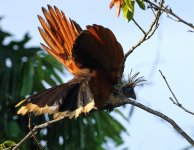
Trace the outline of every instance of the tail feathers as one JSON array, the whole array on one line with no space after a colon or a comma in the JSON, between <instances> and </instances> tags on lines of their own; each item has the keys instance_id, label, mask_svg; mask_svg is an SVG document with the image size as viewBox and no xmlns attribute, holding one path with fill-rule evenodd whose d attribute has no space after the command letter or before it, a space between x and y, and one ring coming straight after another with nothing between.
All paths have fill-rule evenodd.
<instances>
[{"instance_id":1,"label":"tail feathers","mask_svg":"<svg viewBox=\"0 0 194 150\"><path fill-rule=\"evenodd\" d=\"M69 82L46 90L42 92L32 95L24 100L23 100L16 105L16 107L23 104L25 101L26 103L18 110L17 114L25 115L26 114L30 112L36 113L34 114L36 115L40 115L45 113L52 114L54 118L65 117L69 117L70 119L74 117L76 118L81 114L85 114L89 112L93 109L95 109L95 105L93 96L90 90L89 85L87 81L79 78L77 77Z\"/></svg>"}]
</instances>

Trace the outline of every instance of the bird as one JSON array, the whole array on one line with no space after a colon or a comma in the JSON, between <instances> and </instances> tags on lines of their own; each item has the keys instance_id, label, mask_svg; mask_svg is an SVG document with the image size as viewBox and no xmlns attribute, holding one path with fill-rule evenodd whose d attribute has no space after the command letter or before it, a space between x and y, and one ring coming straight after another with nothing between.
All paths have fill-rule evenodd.
<instances>
[{"instance_id":1,"label":"bird","mask_svg":"<svg viewBox=\"0 0 194 150\"><path fill-rule=\"evenodd\" d=\"M42 27L38 27L40 34L45 42L45 44L41 43L42 47L51 55L64 65L67 70L72 73L74 77L67 82L34 94L19 102L16 106L17 107L21 106L16 114L25 115L29 113L34 113L35 115L39 115L47 113L56 118L64 117L75 118L83 114L88 114L93 110L98 110L102 108L109 108L108 102L113 99L117 99L118 91L127 97L136 99L134 88L142 79L136 78L137 75L132 76L128 83L119 90L115 88L118 84L120 79L120 73L122 62L124 58L124 53L122 47L111 30L100 25L95 24L86 26L86 29L83 30L77 22L69 18L68 20L64 12L59 10L56 6L52 6L48 5L48 9L42 7L42 11L44 15L44 18L38 15L38 18Z\"/></svg>"}]
</instances>

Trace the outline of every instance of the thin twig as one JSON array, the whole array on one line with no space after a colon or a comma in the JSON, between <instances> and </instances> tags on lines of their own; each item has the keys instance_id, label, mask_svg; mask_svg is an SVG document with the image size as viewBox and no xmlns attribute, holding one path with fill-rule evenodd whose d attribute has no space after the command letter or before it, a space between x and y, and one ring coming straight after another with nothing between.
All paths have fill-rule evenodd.
<instances>
[{"instance_id":1,"label":"thin twig","mask_svg":"<svg viewBox=\"0 0 194 150\"><path fill-rule=\"evenodd\" d=\"M159 71L167 86L170 92L173 96L173 98L170 97L170 99L173 103L174 104L181 108L182 109L186 112L190 114L194 115L194 112L192 112L187 109L181 104L172 90L166 78L160 69Z\"/></svg>"},{"instance_id":2,"label":"thin twig","mask_svg":"<svg viewBox=\"0 0 194 150\"><path fill-rule=\"evenodd\" d=\"M32 131L31 122L31 115L33 114L29 113L28 114L28 125L29 129L32 133L32 137L33 137L40 150L44 150L44 149L41 145L38 139L35 134L36 134L36 133Z\"/></svg>"},{"instance_id":3,"label":"thin twig","mask_svg":"<svg viewBox=\"0 0 194 150\"><path fill-rule=\"evenodd\" d=\"M148 107L134 100L127 98L126 98L121 95L120 95L122 100L116 104L115 103L114 107L118 107L126 104L130 104L139 108L145 111L161 118L166 121L173 126L173 127L179 134L183 136L183 138L187 140L193 147L194 145L194 140L184 131L182 131L184 130L180 128L182 127L179 127L177 123L169 117L160 112L159 112Z\"/></svg>"},{"instance_id":4,"label":"thin twig","mask_svg":"<svg viewBox=\"0 0 194 150\"><path fill-rule=\"evenodd\" d=\"M161 11L159 10L158 10L152 23L150 26L150 27L146 33L144 30L145 33L143 37L133 46L131 47L125 55L121 65L122 66L121 68L120 75L120 79L121 79L125 66L125 62L128 56L139 46L144 42L150 38L155 32L158 27L159 23L159 19L161 15ZM161 0L161 5L163 5L163 0Z\"/></svg>"},{"instance_id":5,"label":"thin twig","mask_svg":"<svg viewBox=\"0 0 194 150\"><path fill-rule=\"evenodd\" d=\"M168 88L176 101L176 103L179 103L177 98L176 97L176 96L172 90L169 84L168 85L168 81L167 81L165 76L163 74L161 70L159 70L159 71L165 82Z\"/></svg>"},{"instance_id":6,"label":"thin twig","mask_svg":"<svg viewBox=\"0 0 194 150\"><path fill-rule=\"evenodd\" d=\"M190 30L186 31L189 32L194 32L194 31Z\"/></svg>"},{"instance_id":7,"label":"thin twig","mask_svg":"<svg viewBox=\"0 0 194 150\"><path fill-rule=\"evenodd\" d=\"M143 33L143 34L147 34L146 33L142 27L136 22L134 18L132 20L135 24Z\"/></svg>"},{"instance_id":8,"label":"thin twig","mask_svg":"<svg viewBox=\"0 0 194 150\"><path fill-rule=\"evenodd\" d=\"M182 149L180 150L189 150L193 148L193 147L194 146L190 145L186 147L185 147Z\"/></svg>"},{"instance_id":9,"label":"thin twig","mask_svg":"<svg viewBox=\"0 0 194 150\"><path fill-rule=\"evenodd\" d=\"M132 46L131 50L130 48L129 51L125 54L124 59L125 62L126 60L126 58L139 46L144 42L150 38L147 38L149 34L153 35L156 30L158 26L159 25L155 25L158 24L159 18L161 13L160 12L159 10L154 20L150 26L149 30L144 35L142 38L143 39L138 40L140 41L138 42L133 46Z\"/></svg>"},{"instance_id":10,"label":"thin twig","mask_svg":"<svg viewBox=\"0 0 194 150\"><path fill-rule=\"evenodd\" d=\"M190 27L193 29L194 29L194 25L193 24L186 21L174 13L171 8L166 7L164 8L160 6L159 6L156 4L148 0L143 0L146 2L150 5L149 7L159 10L160 10L167 13L168 14L169 14L176 18L178 22L181 22Z\"/></svg>"},{"instance_id":11,"label":"thin twig","mask_svg":"<svg viewBox=\"0 0 194 150\"><path fill-rule=\"evenodd\" d=\"M47 122L39 125L36 125L23 139L17 144L16 145L12 150L18 150L20 146L30 138L34 135L32 134L35 133L40 129L47 127L52 124L57 122L63 119L65 117L63 117L53 120Z\"/></svg>"},{"instance_id":12,"label":"thin twig","mask_svg":"<svg viewBox=\"0 0 194 150\"><path fill-rule=\"evenodd\" d=\"M176 105L182 109L186 112L192 115L194 115L194 112L192 112L187 109L181 104L178 102L177 104L171 97L169 98L173 103L174 104Z\"/></svg>"}]
</instances>

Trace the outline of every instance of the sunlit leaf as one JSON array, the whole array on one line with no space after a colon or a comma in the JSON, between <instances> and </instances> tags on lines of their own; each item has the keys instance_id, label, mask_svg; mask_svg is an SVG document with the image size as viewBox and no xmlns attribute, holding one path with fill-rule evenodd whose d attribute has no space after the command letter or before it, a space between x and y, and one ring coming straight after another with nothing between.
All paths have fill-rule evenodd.
<instances>
[{"instance_id":1,"label":"sunlit leaf","mask_svg":"<svg viewBox=\"0 0 194 150\"><path fill-rule=\"evenodd\" d=\"M136 1L141 9L145 10L145 4L143 0L136 0Z\"/></svg>"},{"instance_id":2,"label":"sunlit leaf","mask_svg":"<svg viewBox=\"0 0 194 150\"><path fill-rule=\"evenodd\" d=\"M5 141L3 144L7 147L12 147L16 145L17 144L13 141Z\"/></svg>"},{"instance_id":3,"label":"sunlit leaf","mask_svg":"<svg viewBox=\"0 0 194 150\"><path fill-rule=\"evenodd\" d=\"M131 0L124 0L125 4L124 3L125 7L126 7L130 10L128 11L134 12L134 4L132 3L135 3Z\"/></svg>"},{"instance_id":4,"label":"sunlit leaf","mask_svg":"<svg viewBox=\"0 0 194 150\"><path fill-rule=\"evenodd\" d=\"M129 22L133 17L134 13L134 1L130 1L130 2L126 0L124 0L128 2L124 2L126 3L122 6L123 14L124 18Z\"/></svg>"},{"instance_id":5,"label":"sunlit leaf","mask_svg":"<svg viewBox=\"0 0 194 150\"><path fill-rule=\"evenodd\" d=\"M6 146L4 144L0 144L0 150L6 150Z\"/></svg>"}]
</instances>

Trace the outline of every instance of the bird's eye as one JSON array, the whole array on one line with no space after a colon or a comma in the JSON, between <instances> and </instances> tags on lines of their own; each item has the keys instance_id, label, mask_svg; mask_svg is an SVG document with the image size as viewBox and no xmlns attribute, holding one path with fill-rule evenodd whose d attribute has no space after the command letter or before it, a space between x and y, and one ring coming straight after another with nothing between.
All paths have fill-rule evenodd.
<instances>
[{"instance_id":1,"label":"bird's eye","mask_svg":"<svg viewBox=\"0 0 194 150\"><path fill-rule=\"evenodd\" d=\"M130 87L123 87L122 89L122 93L125 97L130 98L136 99L136 97L135 93L134 88Z\"/></svg>"}]
</instances>

